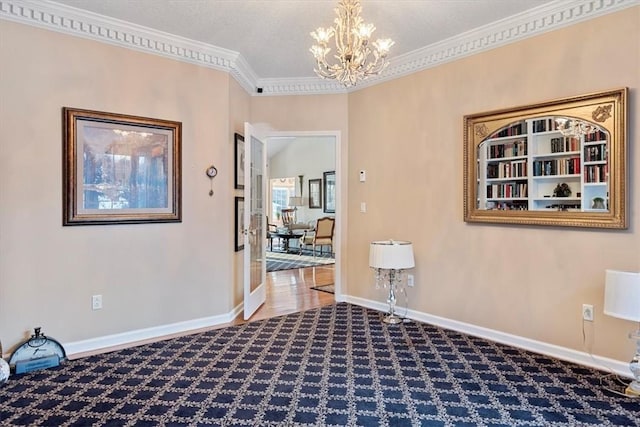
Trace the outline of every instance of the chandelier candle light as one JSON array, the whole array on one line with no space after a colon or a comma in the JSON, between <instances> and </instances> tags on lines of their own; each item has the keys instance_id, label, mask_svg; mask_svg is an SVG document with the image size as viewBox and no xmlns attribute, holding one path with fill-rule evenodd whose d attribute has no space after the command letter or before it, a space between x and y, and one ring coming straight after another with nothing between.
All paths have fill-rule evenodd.
<instances>
[{"instance_id":1,"label":"chandelier candle light","mask_svg":"<svg viewBox=\"0 0 640 427\"><path fill-rule=\"evenodd\" d=\"M555 119L557 130L559 130L563 136L574 137L578 137L593 133L600 129L596 126L581 120L575 120L564 118L557 118Z\"/></svg>"},{"instance_id":2,"label":"chandelier candle light","mask_svg":"<svg viewBox=\"0 0 640 427\"><path fill-rule=\"evenodd\" d=\"M360 15L362 9L359 0L339 0L335 11L338 16L334 21L335 27L319 28L310 34L316 40L317 44L312 46L310 50L316 60L316 66L315 71L318 76L327 79L335 79L347 87L355 86L358 81L380 73L388 64L387 57L390 47L395 43L390 39L379 39L370 44L370 38L375 29L373 24L364 23ZM329 64L326 57L332 49L328 47L329 41L335 36L336 53L334 57L337 62Z\"/></svg>"},{"instance_id":3,"label":"chandelier candle light","mask_svg":"<svg viewBox=\"0 0 640 427\"><path fill-rule=\"evenodd\" d=\"M415 267L412 243L405 241L399 241L389 240L387 241L375 241L370 244L369 265L376 270L376 283L382 282L384 287L387 287L387 278L388 282L389 293L387 301L389 305L389 314L383 318L383 322L390 324L397 324L402 322L402 319L395 314L396 296L396 288L402 277L403 270Z\"/></svg>"}]
</instances>

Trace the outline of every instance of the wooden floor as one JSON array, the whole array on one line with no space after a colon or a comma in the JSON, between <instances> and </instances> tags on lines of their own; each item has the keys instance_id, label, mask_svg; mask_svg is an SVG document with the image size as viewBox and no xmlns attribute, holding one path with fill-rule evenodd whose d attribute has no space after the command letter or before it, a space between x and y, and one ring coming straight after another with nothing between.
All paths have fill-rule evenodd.
<instances>
[{"instance_id":1,"label":"wooden floor","mask_svg":"<svg viewBox=\"0 0 640 427\"><path fill-rule=\"evenodd\" d=\"M266 301L248 321L254 321L311 309L331 304L335 301L334 294L311 289L312 287L335 283L335 264L322 266L310 267L272 272L267 272L266 291ZM240 315L232 324L239 324L245 322Z\"/></svg>"}]
</instances>

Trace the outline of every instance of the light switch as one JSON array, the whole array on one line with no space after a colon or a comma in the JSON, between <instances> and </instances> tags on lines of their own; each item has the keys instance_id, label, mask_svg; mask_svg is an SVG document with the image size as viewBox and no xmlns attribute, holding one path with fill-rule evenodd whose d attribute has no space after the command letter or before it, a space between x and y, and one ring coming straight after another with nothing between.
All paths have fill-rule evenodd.
<instances>
[{"instance_id":1,"label":"light switch","mask_svg":"<svg viewBox=\"0 0 640 427\"><path fill-rule=\"evenodd\" d=\"M361 170L359 174L359 181L361 182L365 182L366 180L366 172L365 170Z\"/></svg>"},{"instance_id":2,"label":"light switch","mask_svg":"<svg viewBox=\"0 0 640 427\"><path fill-rule=\"evenodd\" d=\"M360 207L360 212L365 213L366 211L366 202L361 202Z\"/></svg>"}]
</instances>

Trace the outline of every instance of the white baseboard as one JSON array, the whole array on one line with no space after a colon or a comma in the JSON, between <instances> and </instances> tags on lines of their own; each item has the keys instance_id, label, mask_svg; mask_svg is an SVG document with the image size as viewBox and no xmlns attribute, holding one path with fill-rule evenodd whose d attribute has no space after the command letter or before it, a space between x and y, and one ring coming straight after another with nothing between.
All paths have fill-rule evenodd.
<instances>
[{"instance_id":1,"label":"white baseboard","mask_svg":"<svg viewBox=\"0 0 640 427\"><path fill-rule=\"evenodd\" d=\"M404 308L397 312L410 319L426 323L504 344L585 366L614 373L623 377L632 378L628 363L567 348L514 335L462 322L408 309L405 316ZM343 296L343 301L383 312L388 312L388 304L351 296Z\"/></svg>"},{"instance_id":2,"label":"white baseboard","mask_svg":"<svg viewBox=\"0 0 640 427\"><path fill-rule=\"evenodd\" d=\"M238 316L244 309L241 303L231 311L222 315L201 318L180 322L121 333L73 342L63 343L68 357L72 358L80 356L85 353L97 353L130 346L133 344L156 341L173 335L177 335L205 328L208 328L230 322Z\"/></svg>"},{"instance_id":3,"label":"white baseboard","mask_svg":"<svg viewBox=\"0 0 640 427\"><path fill-rule=\"evenodd\" d=\"M618 375L631 378L628 362L624 362L522 337L474 325L413 310L407 310L405 317L414 320L453 330L548 356L600 370L612 372ZM230 322L242 312L242 305L238 305L231 312L221 315L202 318L160 326L142 329L75 342L63 343L68 357L114 349L126 347L136 343L153 341L170 336L215 326ZM342 294L336 296L336 302L346 302L383 312L387 312L388 304ZM403 309L400 314L405 314Z\"/></svg>"}]
</instances>

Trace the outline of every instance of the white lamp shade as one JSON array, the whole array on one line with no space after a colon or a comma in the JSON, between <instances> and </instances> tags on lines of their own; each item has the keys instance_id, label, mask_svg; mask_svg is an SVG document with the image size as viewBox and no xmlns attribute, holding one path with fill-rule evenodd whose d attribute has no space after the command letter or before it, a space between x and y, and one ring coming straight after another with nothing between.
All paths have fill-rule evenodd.
<instances>
[{"instance_id":1,"label":"white lamp shade","mask_svg":"<svg viewBox=\"0 0 640 427\"><path fill-rule=\"evenodd\" d=\"M640 273L635 273L612 270L606 270L604 313L611 316L632 321L640 322Z\"/></svg>"},{"instance_id":2,"label":"white lamp shade","mask_svg":"<svg viewBox=\"0 0 640 427\"><path fill-rule=\"evenodd\" d=\"M385 269L407 269L415 266L412 242L398 241L388 240L390 241L375 241L370 244L369 265L374 268Z\"/></svg>"},{"instance_id":3,"label":"white lamp shade","mask_svg":"<svg viewBox=\"0 0 640 427\"><path fill-rule=\"evenodd\" d=\"M304 198L302 197L290 197L289 200L289 206L293 206L297 207L300 206L304 206Z\"/></svg>"}]
</instances>

